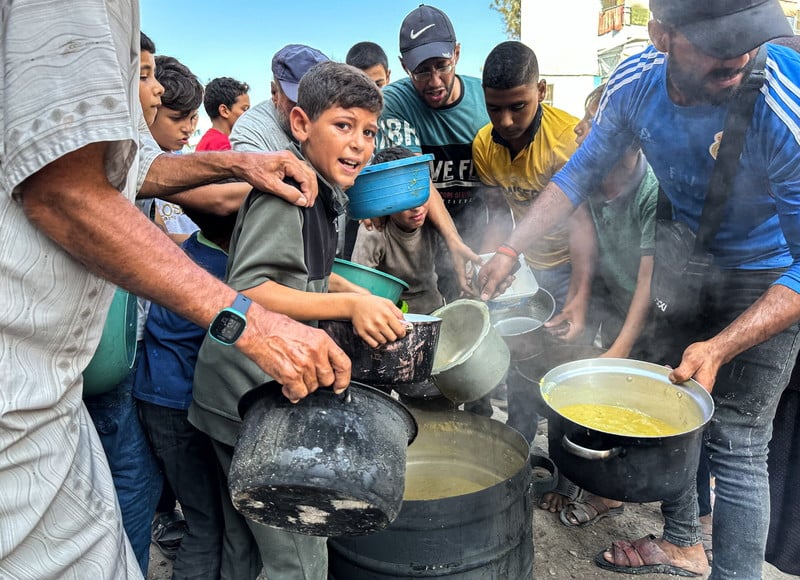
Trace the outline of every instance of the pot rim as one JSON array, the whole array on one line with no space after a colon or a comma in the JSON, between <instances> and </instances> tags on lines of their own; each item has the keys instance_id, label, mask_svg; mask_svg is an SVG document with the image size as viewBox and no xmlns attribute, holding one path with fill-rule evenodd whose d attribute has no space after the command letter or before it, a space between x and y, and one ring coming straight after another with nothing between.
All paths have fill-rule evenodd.
<instances>
[{"instance_id":1,"label":"pot rim","mask_svg":"<svg viewBox=\"0 0 800 580\"><path fill-rule=\"evenodd\" d=\"M683 436L704 428L710 421L714 413L714 402L709 392L699 383L693 379L678 383L672 383L667 376L672 371L668 367L649 362L632 359L614 358L594 358L568 362L555 367L546 373L539 381L539 390L547 407L563 420L587 430L629 440L643 439L650 440L666 439ZM655 378L667 385L684 389L692 395L703 416L703 421L692 427L670 435L631 435L612 432L585 425L563 415L550 403L548 394L558 382L554 377L561 379L584 374L609 372L619 371L643 377ZM703 400L708 407L708 413L698 398Z\"/></svg>"},{"instance_id":2,"label":"pot rim","mask_svg":"<svg viewBox=\"0 0 800 580\"><path fill-rule=\"evenodd\" d=\"M432 315L444 320L443 314L458 307L468 306L476 308L481 315L483 324L479 335L472 345L463 353L461 357L451 361L446 365L437 367L434 356L434 365L431 374L437 375L457 367L461 365L472 357L484 341L492 328L489 314L489 310L485 303L476 300L466 299L459 299L435 310Z\"/></svg>"}]
</instances>

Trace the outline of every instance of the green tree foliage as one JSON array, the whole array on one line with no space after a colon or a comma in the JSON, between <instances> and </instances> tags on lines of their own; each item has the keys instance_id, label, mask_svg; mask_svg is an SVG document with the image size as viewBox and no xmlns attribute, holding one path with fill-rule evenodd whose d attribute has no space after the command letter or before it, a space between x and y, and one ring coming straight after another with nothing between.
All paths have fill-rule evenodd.
<instances>
[{"instance_id":1,"label":"green tree foliage","mask_svg":"<svg viewBox=\"0 0 800 580\"><path fill-rule=\"evenodd\" d=\"M521 0L492 0L490 7L500 13L505 21L506 29L506 33L510 39L519 40L521 32Z\"/></svg>"}]
</instances>

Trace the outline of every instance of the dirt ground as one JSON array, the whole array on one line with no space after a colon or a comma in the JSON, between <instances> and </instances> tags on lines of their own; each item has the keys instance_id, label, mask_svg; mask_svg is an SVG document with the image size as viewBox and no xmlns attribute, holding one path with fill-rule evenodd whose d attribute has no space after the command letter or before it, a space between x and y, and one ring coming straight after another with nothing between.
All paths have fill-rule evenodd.
<instances>
[{"instance_id":1,"label":"dirt ground","mask_svg":"<svg viewBox=\"0 0 800 580\"><path fill-rule=\"evenodd\" d=\"M582 529L565 527L560 521L558 515L534 508L534 540L535 578L539 580L587 580L594 579L623 580L632 576L618 574L600 569L594 563L594 556L617 539L637 539L649 533L659 535L661 530L661 518L658 503L626 504L624 513L620 516L603 520L592 526ZM155 547L151 545L151 560L147 580L169 580L171 576L171 562L165 559ZM765 562L763 570L763 580L791 580L799 577L782 573ZM546 424L543 420L539 426L539 431L534 443L537 453L547 455ZM502 402L496 401L494 419L505 421L505 414ZM647 577L668 578L663 575L647 575ZM496 579L501 580L518 580L514 579Z\"/></svg>"}]
</instances>

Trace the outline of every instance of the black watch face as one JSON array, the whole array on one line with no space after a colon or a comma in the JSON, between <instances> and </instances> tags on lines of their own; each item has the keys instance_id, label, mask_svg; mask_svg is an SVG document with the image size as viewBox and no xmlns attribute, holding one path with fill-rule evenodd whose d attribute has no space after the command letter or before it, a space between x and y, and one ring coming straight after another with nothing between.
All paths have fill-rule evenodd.
<instances>
[{"instance_id":1,"label":"black watch face","mask_svg":"<svg viewBox=\"0 0 800 580\"><path fill-rule=\"evenodd\" d=\"M222 311L214 320L209 331L212 336L220 341L228 344L232 344L240 337L246 326L246 322L244 318L230 311Z\"/></svg>"}]
</instances>

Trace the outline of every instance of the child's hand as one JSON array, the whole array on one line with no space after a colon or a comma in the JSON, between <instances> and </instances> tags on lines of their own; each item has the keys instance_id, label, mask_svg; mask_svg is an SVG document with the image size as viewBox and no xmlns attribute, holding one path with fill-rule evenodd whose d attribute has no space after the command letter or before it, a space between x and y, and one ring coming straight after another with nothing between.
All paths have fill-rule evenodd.
<instances>
[{"instance_id":1,"label":"child's hand","mask_svg":"<svg viewBox=\"0 0 800 580\"><path fill-rule=\"evenodd\" d=\"M356 299L351 320L357 333L370 347L374 348L382 344L396 340L406 335L406 326L401 310L385 298L374 296L360 296Z\"/></svg>"}]
</instances>

